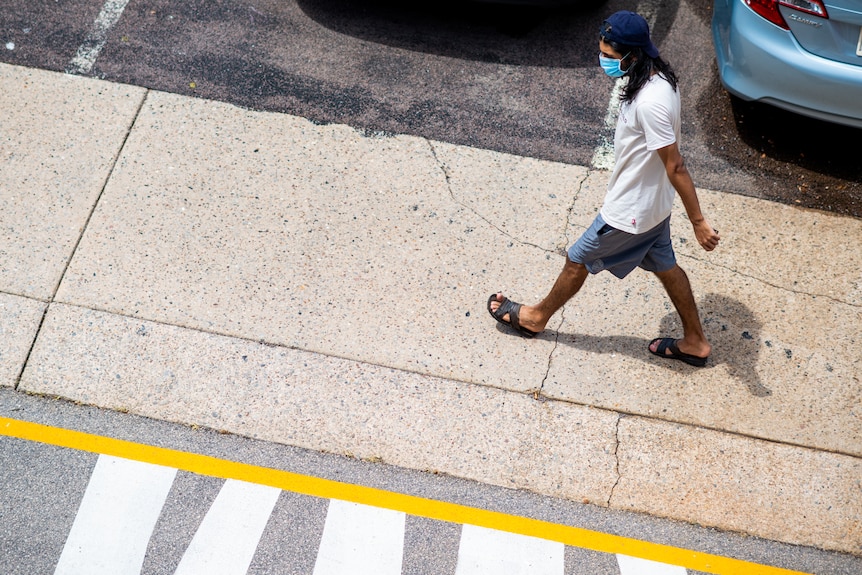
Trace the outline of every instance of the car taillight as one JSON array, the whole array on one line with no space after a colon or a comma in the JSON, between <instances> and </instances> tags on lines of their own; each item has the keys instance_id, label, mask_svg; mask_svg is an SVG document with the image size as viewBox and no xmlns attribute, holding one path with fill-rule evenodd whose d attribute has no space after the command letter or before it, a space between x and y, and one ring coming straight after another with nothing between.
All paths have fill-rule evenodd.
<instances>
[{"instance_id":1,"label":"car taillight","mask_svg":"<svg viewBox=\"0 0 862 575\"><path fill-rule=\"evenodd\" d=\"M790 8L824 18L829 18L826 9L821 0L743 0L754 12L782 28L790 29L779 10L779 5L783 5Z\"/></svg>"}]
</instances>

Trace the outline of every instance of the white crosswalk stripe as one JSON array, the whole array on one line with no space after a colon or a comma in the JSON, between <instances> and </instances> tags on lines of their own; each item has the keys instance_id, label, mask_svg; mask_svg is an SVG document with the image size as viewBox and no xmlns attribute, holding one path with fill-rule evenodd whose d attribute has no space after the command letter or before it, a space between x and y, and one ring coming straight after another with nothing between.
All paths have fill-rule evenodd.
<instances>
[{"instance_id":1,"label":"white crosswalk stripe","mask_svg":"<svg viewBox=\"0 0 862 575\"><path fill-rule=\"evenodd\" d=\"M103 455L99 455L56 568L55 575L140 575L149 543L176 476L177 469ZM281 495L281 489L227 478L207 509L187 547L178 549L175 575L243 575L248 572ZM407 518L406 513L330 498L321 532L318 524L319 543L312 575L402 575ZM455 575L563 575L567 569L565 544L534 537L465 524L461 528L456 562L454 545L449 551ZM620 575L688 575L685 568L619 554L616 558ZM307 559L310 568L314 554Z\"/></svg>"},{"instance_id":2,"label":"white crosswalk stripe","mask_svg":"<svg viewBox=\"0 0 862 575\"><path fill-rule=\"evenodd\" d=\"M622 575L686 575L687 571L685 568L652 561L620 554L618 554L617 559L620 569Z\"/></svg>"},{"instance_id":3,"label":"white crosswalk stripe","mask_svg":"<svg viewBox=\"0 0 862 575\"><path fill-rule=\"evenodd\" d=\"M149 540L176 474L175 469L108 456L100 455L92 473L77 514L55 570L55 575L139 575Z\"/></svg>"},{"instance_id":4,"label":"white crosswalk stripe","mask_svg":"<svg viewBox=\"0 0 862 575\"><path fill-rule=\"evenodd\" d=\"M227 479L182 558L174 575L244 575L248 569L265 527L281 491L275 488Z\"/></svg>"},{"instance_id":5,"label":"white crosswalk stripe","mask_svg":"<svg viewBox=\"0 0 862 575\"><path fill-rule=\"evenodd\" d=\"M564 575L564 545L556 542L469 525L463 525L456 574L457 575Z\"/></svg>"},{"instance_id":6,"label":"white crosswalk stripe","mask_svg":"<svg viewBox=\"0 0 862 575\"><path fill-rule=\"evenodd\" d=\"M326 521L313 575L401 575L405 521L406 517L404 513L336 500L330 500Z\"/></svg>"}]
</instances>

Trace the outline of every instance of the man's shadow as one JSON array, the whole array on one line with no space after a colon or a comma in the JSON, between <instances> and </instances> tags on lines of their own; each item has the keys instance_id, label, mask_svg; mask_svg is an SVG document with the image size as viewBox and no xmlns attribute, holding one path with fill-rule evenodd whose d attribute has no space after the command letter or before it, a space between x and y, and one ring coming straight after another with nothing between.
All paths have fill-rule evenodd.
<instances>
[{"instance_id":1,"label":"man's shadow","mask_svg":"<svg viewBox=\"0 0 862 575\"><path fill-rule=\"evenodd\" d=\"M739 301L720 294L706 294L698 304L700 314L705 333L712 346L712 350L707 368L723 364L731 376L746 386L751 394L757 397L767 397L773 392L762 383L756 369L761 346L770 344L761 340L761 325L752 311ZM676 361L666 361L651 355L648 349L649 340L626 336L596 336L560 333L558 342L590 352L624 354L645 361L657 361L667 368L680 372L701 369ZM682 326L678 315L674 311L661 319L657 336L682 337Z\"/></svg>"}]
</instances>

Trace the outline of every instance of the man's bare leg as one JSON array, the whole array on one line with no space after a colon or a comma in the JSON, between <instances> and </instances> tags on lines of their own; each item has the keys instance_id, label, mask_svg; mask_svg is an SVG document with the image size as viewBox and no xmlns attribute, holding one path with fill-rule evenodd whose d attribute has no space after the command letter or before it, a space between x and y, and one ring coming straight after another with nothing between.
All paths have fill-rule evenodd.
<instances>
[{"instance_id":1,"label":"man's bare leg","mask_svg":"<svg viewBox=\"0 0 862 575\"><path fill-rule=\"evenodd\" d=\"M541 332L555 312L559 309L580 290L589 273L583 264L571 262L567 257L566 262L553 287L546 297L536 306L523 305L520 310L519 319L521 326L535 332ZM492 311L496 310L502 302L504 295L497 293L497 302L491 302L490 307ZM502 319L509 321L508 313Z\"/></svg>"},{"instance_id":2,"label":"man's bare leg","mask_svg":"<svg viewBox=\"0 0 862 575\"><path fill-rule=\"evenodd\" d=\"M703 331L696 304L687 275L677 264L671 269L665 272L657 272L656 275L661 281L680 317L683 325L684 337L677 341L677 346L681 352L700 357L708 357L711 351L711 347ZM651 352L657 351L658 342L650 345Z\"/></svg>"}]
</instances>

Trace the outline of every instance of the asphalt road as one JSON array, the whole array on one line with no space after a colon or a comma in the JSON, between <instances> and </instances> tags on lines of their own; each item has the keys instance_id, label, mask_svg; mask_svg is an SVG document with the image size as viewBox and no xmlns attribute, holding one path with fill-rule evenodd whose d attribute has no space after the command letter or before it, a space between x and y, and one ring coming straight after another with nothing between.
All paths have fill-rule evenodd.
<instances>
[{"instance_id":1,"label":"asphalt road","mask_svg":"<svg viewBox=\"0 0 862 575\"><path fill-rule=\"evenodd\" d=\"M589 530L563 549L564 573L573 575L704 574L667 563L675 553L666 546L690 551L681 556L688 562L716 563L714 556L732 558L735 563L715 565L714 573L744 575L778 572L766 566L819 575L850 575L858 573L861 558L785 544L622 511L575 503L437 474L402 469L375 462L296 448L0 389L0 455L0 569L4 574L93 573L318 573L341 573L318 563L339 510L349 522L341 536L349 541L374 531L375 504L395 511L404 497L421 497L427 516L408 512L397 538L403 540L403 575L503 573L494 557L507 554L505 547L494 548L495 541L518 547L528 542L474 529L492 516L517 532L535 520ZM628 565L612 552L596 550L604 545L625 549L654 564ZM350 503L367 492L371 499L345 517L343 503L333 509L329 497ZM43 435L21 431L9 421L47 425ZM279 494L267 493L283 472L291 474ZM478 543L475 566L467 559L469 545ZM456 505L460 520L441 519ZM240 556L250 563L247 570L233 566ZM96 571L92 554L99 554L103 569ZM168 453L156 461L150 447ZM350 572L378 573L366 565ZM219 567L203 564L214 557L222 562ZM109 452L118 450L133 456L131 460ZM377 541L369 546L383 550L385 541ZM346 552L344 559L363 556ZM231 477L244 471L242 481ZM132 567L135 557L144 564Z\"/></svg>"},{"instance_id":2,"label":"asphalt road","mask_svg":"<svg viewBox=\"0 0 862 575\"><path fill-rule=\"evenodd\" d=\"M764 106L734 101L719 85L709 29L711 0L637 2L612 0L596 8L522 8L449 0L402 2L386 0L127 0L6 0L0 8L0 60L8 63L76 73L171 92L230 102L247 108L296 114L322 123L343 123L365 131L401 133L572 164L590 165L596 147L609 136L604 120L612 85L596 63L596 29L601 19L617 9L650 10L654 15L653 37L683 82L684 153L698 186L860 217L862 213L862 168L854 156L860 131L811 120ZM70 66L79 48L105 41L88 70ZM118 13L116 21L99 29L99 13L106 6Z\"/></svg>"}]
</instances>

